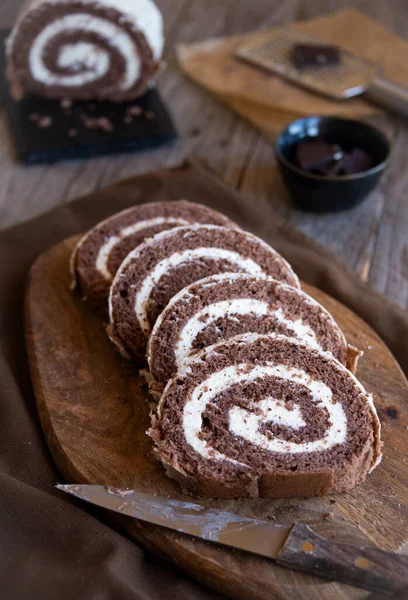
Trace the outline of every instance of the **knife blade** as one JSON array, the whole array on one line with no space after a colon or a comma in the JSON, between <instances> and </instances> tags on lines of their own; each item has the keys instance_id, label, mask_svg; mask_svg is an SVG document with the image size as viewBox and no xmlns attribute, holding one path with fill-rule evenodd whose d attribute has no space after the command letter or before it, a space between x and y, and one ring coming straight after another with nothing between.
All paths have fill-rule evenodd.
<instances>
[{"instance_id":1,"label":"knife blade","mask_svg":"<svg viewBox=\"0 0 408 600\"><path fill-rule=\"evenodd\" d=\"M308 573L325 579L334 580L365 589L391 595L408 593L408 557L370 547L361 547L344 544L337 544L322 537L305 525L297 523L289 526L272 523L196 504L133 490L126 490L105 486L74 484L70 485L58 484L58 489L90 503L139 520L146 521L182 533L197 537L209 542L231 547L275 560L279 565Z\"/></svg>"}]
</instances>

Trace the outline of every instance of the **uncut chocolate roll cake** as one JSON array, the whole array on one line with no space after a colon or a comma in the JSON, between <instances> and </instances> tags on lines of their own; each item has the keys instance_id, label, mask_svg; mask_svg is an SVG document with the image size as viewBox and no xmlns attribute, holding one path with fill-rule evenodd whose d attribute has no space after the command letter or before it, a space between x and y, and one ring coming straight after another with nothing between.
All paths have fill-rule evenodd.
<instances>
[{"instance_id":1,"label":"uncut chocolate roll cake","mask_svg":"<svg viewBox=\"0 0 408 600\"><path fill-rule=\"evenodd\" d=\"M144 363L147 341L154 323L171 298L183 288L197 280L216 274L230 272L239 272L257 275L267 275L299 288L299 280L287 262L267 244L255 236L242 230L210 225L187 226L160 233L141 245L129 254L120 267L112 284L109 299L110 323L108 334L125 356L130 355Z\"/></svg>"},{"instance_id":2,"label":"uncut chocolate roll cake","mask_svg":"<svg viewBox=\"0 0 408 600\"><path fill-rule=\"evenodd\" d=\"M73 288L77 288L81 296L88 301L91 306L102 314L108 316L108 299L110 287L116 272L127 255L143 241L164 230L185 225L196 224L213 224L234 227L239 227L222 214L203 205L181 200L180 201L149 203L138 205L118 213L101 222L82 237L75 248L71 257L71 273L73 277Z\"/></svg>"},{"instance_id":3,"label":"uncut chocolate roll cake","mask_svg":"<svg viewBox=\"0 0 408 600\"><path fill-rule=\"evenodd\" d=\"M345 492L363 481L381 461L380 423L371 397L353 375L331 355L311 348L296 340L280 335L247 334L207 348L186 362L168 383L159 404L157 417L153 416L149 433L155 443L155 454L165 467L168 476L178 481L184 492L200 497L229 498L261 497L268 498L303 497Z\"/></svg>"},{"instance_id":4,"label":"uncut chocolate roll cake","mask_svg":"<svg viewBox=\"0 0 408 600\"><path fill-rule=\"evenodd\" d=\"M306 344L323 351L328 351L343 364L354 367L356 355L355 349L348 347L345 337L330 313L308 295L300 290L269 278L261 278L249 275L228 273L210 277L194 283L185 288L172 298L157 320L152 332L148 346L148 363L151 376L156 383L165 384L178 370L189 356L224 339L246 333L278 333L297 338Z\"/></svg>"},{"instance_id":5,"label":"uncut chocolate roll cake","mask_svg":"<svg viewBox=\"0 0 408 600\"><path fill-rule=\"evenodd\" d=\"M163 48L163 26L161 13L152 0L29 0L25 4L7 41L6 49L8 62L7 73L13 95L18 98L27 92L53 98L88 99L121 101L133 99L144 93L158 70Z\"/></svg>"}]
</instances>

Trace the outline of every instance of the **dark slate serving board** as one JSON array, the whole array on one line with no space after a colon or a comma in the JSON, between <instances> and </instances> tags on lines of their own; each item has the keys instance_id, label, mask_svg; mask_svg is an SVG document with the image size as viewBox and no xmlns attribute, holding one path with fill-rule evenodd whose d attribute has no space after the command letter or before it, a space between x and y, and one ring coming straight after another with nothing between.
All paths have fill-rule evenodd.
<instances>
[{"instance_id":1,"label":"dark slate serving board","mask_svg":"<svg viewBox=\"0 0 408 600\"><path fill-rule=\"evenodd\" d=\"M5 58L4 41L8 34L9 30L0 30L0 97L5 109L16 146L18 157L21 161L28 164L53 163L58 161L134 151L141 151L167 144L177 139L177 134L171 117L155 88L151 89L143 96L132 102L114 103L105 101L96 103L82 101L74 102L71 108L62 108L59 101L47 99L32 95L26 96L17 103L10 95L8 83L5 77ZM112 131L106 131L100 128L89 128L90 120L105 118L112 126ZM141 114L127 119L129 107L141 108ZM45 124L49 116L52 120L51 126L40 128L39 123Z\"/></svg>"}]
</instances>

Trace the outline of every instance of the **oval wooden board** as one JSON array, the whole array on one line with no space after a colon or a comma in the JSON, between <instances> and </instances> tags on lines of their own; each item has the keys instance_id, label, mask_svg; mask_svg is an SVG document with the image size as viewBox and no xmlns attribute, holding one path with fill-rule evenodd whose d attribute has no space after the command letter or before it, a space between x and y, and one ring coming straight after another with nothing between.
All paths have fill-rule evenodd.
<instances>
[{"instance_id":1,"label":"oval wooden board","mask_svg":"<svg viewBox=\"0 0 408 600\"><path fill-rule=\"evenodd\" d=\"M121 359L108 340L102 324L69 289L68 259L76 238L72 238L58 244L39 257L31 269L26 295L26 329L29 360L41 423L51 452L66 481L127 487L182 498L177 485L165 476L164 471L151 455L151 440L144 434L149 425L149 411L146 399L146 391L133 366ZM407 550L408 494L408 394L407 383L398 365L387 348L370 327L349 310L317 289L304 285L305 289L332 312L350 342L366 352L359 365L358 377L373 394L382 421L385 450L383 462L368 478L365 484L345 495L312 499L267 501L263 500L212 501L207 504L244 514L285 523L306 522L323 535L350 543L376 544L385 549L396 551ZM106 513L140 544L157 554L170 560L196 578L219 591L232 597L252 600L270 598L316 598L317 589L320 599L347 598L367 598L369 593L340 584L326 582L278 567L270 561L214 546L165 529Z\"/></svg>"}]
</instances>

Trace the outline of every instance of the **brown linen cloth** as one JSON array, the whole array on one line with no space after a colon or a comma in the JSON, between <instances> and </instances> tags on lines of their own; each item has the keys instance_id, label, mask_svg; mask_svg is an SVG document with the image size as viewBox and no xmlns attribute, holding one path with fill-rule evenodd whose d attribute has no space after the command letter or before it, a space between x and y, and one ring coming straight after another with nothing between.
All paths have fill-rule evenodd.
<instances>
[{"instance_id":1,"label":"brown linen cloth","mask_svg":"<svg viewBox=\"0 0 408 600\"><path fill-rule=\"evenodd\" d=\"M224 185L197 165L186 164L177 169L145 175L122 183L52 211L33 220L0 233L0 279L2 290L0 297L0 391L1 413L0 438L0 575L1 597L5 599L80 600L122 599L159 600L173 597L182 600L216 599L221 597L152 558L123 535L105 524L107 513L66 497L53 488L61 480L48 452L39 426L26 358L23 319L24 285L29 268L39 254L64 238L83 231L113 213L137 203L185 198L215 207L253 232L263 237L287 258L302 278L324 290L354 310L382 336L408 373L408 355L405 348L408 337L408 316L361 282L329 253L302 234L286 224L268 208L262 210Z\"/></svg>"},{"instance_id":2,"label":"brown linen cloth","mask_svg":"<svg viewBox=\"0 0 408 600\"><path fill-rule=\"evenodd\" d=\"M358 118L378 112L378 108L359 97L344 101L334 101L309 92L285 81L279 77L243 63L233 57L235 49L257 36L256 32L229 38L219 38L193 44L179 46L177 53L180 67L188 76L214 93L221 101L243 117L247 119L269 139L273 139L288 123L300 117L314 114L323 115L339 115L350 118ZM331 43L365 58L372 60L382 67L384 76L402 85L408 86L408 43L400 38L378 23L355 9L344 9L326 16L307 21L300 21L290 25L295 29L325 42Z\"/></svg>"}]
</instances>

